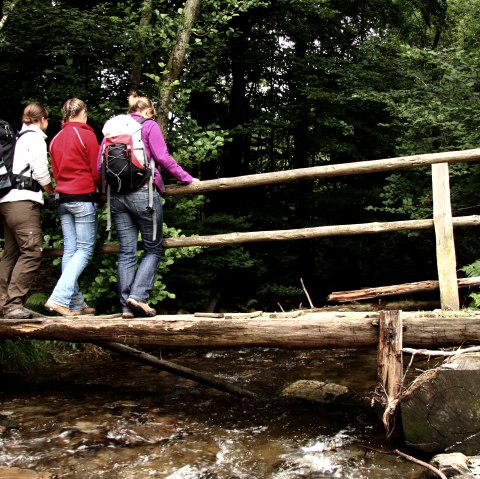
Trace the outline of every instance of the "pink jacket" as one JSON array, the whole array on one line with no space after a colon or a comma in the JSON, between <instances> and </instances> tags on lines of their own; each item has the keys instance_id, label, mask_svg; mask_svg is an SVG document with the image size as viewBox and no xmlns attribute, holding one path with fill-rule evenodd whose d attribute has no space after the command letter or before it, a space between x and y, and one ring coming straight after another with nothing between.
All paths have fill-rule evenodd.
<instances>
[{"instance_id":1,"label":"pink jacket","mask_svg":"<svg viewBox=\"0 0 480 479\"><path fill-rule=\"evenodd\" d=\"M142 139L144 143L148 159L153 158L155 163L154 183L161 194L165 191L163 180L161 174L161 167L176 179L186 184L190 184L194 178L180 166L173 157L169 154L167 146L158 124L154 121L145 121L142 125ZM104 139L100 146L100 153L98 159L98 166L100 172L101 170L102 153L104 144ZM140 114L134 113L129 116L137 120L143 117Z\"/></svg>"}]
</instances>

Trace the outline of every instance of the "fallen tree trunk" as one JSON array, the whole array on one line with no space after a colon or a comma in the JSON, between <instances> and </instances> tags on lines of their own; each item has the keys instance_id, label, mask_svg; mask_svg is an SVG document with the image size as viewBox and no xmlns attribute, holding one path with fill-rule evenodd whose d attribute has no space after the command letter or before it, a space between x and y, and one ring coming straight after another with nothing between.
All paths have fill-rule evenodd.
<instances>
[{"instance_id":1,"label":"fallen tree trunk","mask_svg":"<svg viewBox=\"0 0 480 479\"><path fill-rule=\"evenodd\" d=\"M98 346L121 355L130 357L138 361L156 368L196 382L218 390L239 396L255 398L255 394L242 388L221 380L211 375L192 370L192 369L161 359L159 359L147 353L131 347L117 343L97 343Z\"/></svg>"},{"instance_id":2,"label":"fallen tree trunk","mask_svg":"<svg viewBox=\"0 0 480 479\"><path fill-rule=\"evenodd\" d=\"M439 287L439 281L432 280L428 281L415 282L389 286L368 288L357 290L334 292L327 297L329 301L345 302L382 297L411 293L422 292L437 290ZM457 280L458 288L480 285L480 277L473 277L469 278L461 278Z\"/></svg>"},{"instance_id":3,"label":"fallen tree trunk","mask_svg":"<svg viewBox=\"0 0 480 479\"><path fill-rule=\"evenodd\" d=\"M480 451L480 396L478 390L478 386L480 379L480 353L469 353L450 359L439 367L428 371L417 377L402 397L400 402L402 423L406 444L412 447L429 453L448 452L458 452L468 455L478 455Z\"/></svg>"},{"instance_id":4,"label":"fallen tree trunk","mask_svg":"<svg viewBox=\"0 0 480 479\"><path fill-rule=\"evenodd\" d=\"M148 346L221 349L244 347L273 347L287 349L348 348L377 347L379 338L378 325L378 313L355 313L309 312L296 317L271 317L267 315L250 319L236 319L234 314L228 316L232 319L206 318L196 318L192 315L158 316L146 319L125 320L114 317L86 316L69 319L58 317L23 320L0 320L0 339L33 339L56 340L71 342L93 342L97 343L114 342L123 344ZM480 341L480 315L450 312L449 317L438 317L433 314L402 312L404 347L442 347L466 344Z\"/></svg>"}]
</instances>

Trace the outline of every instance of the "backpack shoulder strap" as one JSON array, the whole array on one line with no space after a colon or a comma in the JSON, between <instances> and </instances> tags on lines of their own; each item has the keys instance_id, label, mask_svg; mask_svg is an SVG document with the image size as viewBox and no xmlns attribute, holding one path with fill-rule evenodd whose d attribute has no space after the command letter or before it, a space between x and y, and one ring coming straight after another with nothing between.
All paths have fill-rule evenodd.
<instances>
[{"instance_id":1,"label":"backpack shoulder strap","mask_svg":"<svg viewBox=\"0 0 480 479\"><path fill-rule=\"evenodd\" d=\"M19 141L17 140L25 134L30 132L34 133L34 131L32 130L26 130L19 132L16 136L16 140Z\"/></svg>"},{"instance_id":2,"label":"backpack shoulder strap","mask_svg":"<svg viewBox=\"0 0 480 479\"><path fill-rule=\"evenodd\" d=\"M26 130L19 132L16 136L15 141L16 143L19 139L19 138L26 134L30 132L35 133L33 130ZM30 168L30 164L28 162L25 167L21 172L16 175L21 176L25 174Z\"/></svg>"},{"instance_id":3,"label":"backpack shoulder strap","mask_svg":"<svg viewBox=\"0 0 480 479\"><path fill-rule=\"evenodd\" d=\"M153 121L153 118L148 118L142 117L142 118L135 120L142 125L145 122L150 120Z\"/></svg>"}]
</instances>

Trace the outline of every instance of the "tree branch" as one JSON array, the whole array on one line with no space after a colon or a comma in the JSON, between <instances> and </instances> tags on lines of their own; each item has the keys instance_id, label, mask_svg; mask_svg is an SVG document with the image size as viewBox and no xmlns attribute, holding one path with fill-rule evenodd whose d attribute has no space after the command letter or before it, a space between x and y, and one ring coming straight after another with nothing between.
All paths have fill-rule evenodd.
<instances>
[{"instance_id":1,"label":"tree branch","mask_svg":"<svg viewBox=\"0 0 480 479\"><path fill-rule=\"evenodd\" d=\"M411 462L415 463L424 467L428 469L437 475L442 479L448 479L446 475L441 472L441 471L430 464L403 453L397 449L395 449L394 452L401 457Z\"/></svg>"}]
</instances>

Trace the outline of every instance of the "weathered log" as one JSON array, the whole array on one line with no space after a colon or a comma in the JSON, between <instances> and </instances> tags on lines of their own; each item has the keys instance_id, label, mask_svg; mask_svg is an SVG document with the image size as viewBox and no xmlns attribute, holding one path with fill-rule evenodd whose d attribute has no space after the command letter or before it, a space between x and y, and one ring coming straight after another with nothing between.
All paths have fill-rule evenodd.
<instances>
[{"instance_id":1,"label":"weathered log","mask_svg":"<svg viewBox=\"0 0 480 479\"><path fill-rule=\"evenodd\" d=\"M452 351L438 350L415 349L409 348L402 348L403 353L409 353L413 355L423 355L431 357L432 356L443 356L447 357L456 356L473 352L480 352L480 346L473 346L473 347L451 350Z\"/></svg>"},{"instance_id":2,"label":"weathered log","mask_svg":"<svg viewBox=\"0 0 480 479\"><path fill-rule=\"evenodd\" d=\"M439 280L439 285L441 301L441 308L444 310L460 310L460 304L457 283L456 259L451 204L450 197L449 167L448 163L432 164L432 184L433 206L433 214L435 229L436 246L437 268Z\"/></svg>"},{"instance_id":3,"label":"weathered log","mask_svg":"<svg viewBox=\"0 0 480 479\"><path fill-rule=\"evenodd\" d=\"M480 149L472 149L468 150L425 154L358 162L326 165L282 171L234 177L214 179L193 183L189 185L166 185L165 194L169 196L174 196L188 194L200 194L206 192L269 185L295 181L362 174L384 172L416 168L444 162L453 163L476 161L480 160Z\"/></svg>"},{"instance_id":4,"label":"weathered log","mask_svg":"<svg viewBox=\"0 0 480 479\"><path fill-rule=\"evenodd\" d=\"M349 348L376 347L378 343L378 313L339 312L308 312L294 318L271 318L263 316L250 319L236 319L196 318L192 315L156 316L152 318L125 320L118 318L96 316L72 318L53 317L49 319L15 320L0 320L0 339L39 339L75 342L113 342L132 345L148 345L166 347L194 347L216 349L247 347L275 347L287 349L309 349L342 347ZM404 346L438 348L480 342L480 315L452 312L448 317L427 313L402 312Z\"/></svg>"},{"instance_id":5,"label":"weathered log","mask_svg":"<svg viewBox=\"0 0 480 479\"><path fill-rule=\"evenodd\" d=\"M196 382L218 390L239 396L255 398L255 394L238 386L226 382L216 377L209 374L199 372L172 362L157 358L147 353L131 347L117 343L97 343L98 346L108 350L134 359L142 363L156 368Z\"/></svg>"},{"instance_id":6,"label":"weathered log","mask_svg":"<svg viewBox=\"0 0 480 479\"><path fill-rule=\"evenodd\" d=\"M378 287L367 288L356 290L336 292L332 292L328 297L329 301L347 302L352 301L390 296L437 290L439 287L439 281L432 280L430 281L425 281ZM457 280L457 284L458 288L480 285L480 277L472 277L470 278L461 278Z\"/></svg>"},{"instance_id":7,"label":"weathered log","mask_svg":"<svg viewBox=\"0 0 480 479\"><path fill-rule=\"evenodd\" d=\"M477 455L480 451L480 392L478 386L480 379L480 353L469 353L448 360L440 367L427 371L418 377L404 394L400 403L403 430L406 443L411 447L431 453L448 452L460 452L467 455Z\"/></svg>"},{"instance_id":8,"label":"weathered log","mask_svg":"<svg viewBox=\"0 0 480 479\"><path fill-rule=\"evenodd\" d=\"M434 225L433 218L424 220L414 220L383 223L379 222L360 224L326 226L284 230L278 230L241 233L237 232L206 236L195 236L175 238L166 238L163 243L164 249L173 248L199 246L213 246L254 242L288 241L310 239L324 237L358 235L400 231L432 229ZM480 215L453 218L453 226L480 226ZM119 253L119 244L97 245L94 254L111 253ZM43 251L43 257L61 257L63 252L63 248L50 248ZM139 248L143 248L140 243Z\"/></svg>"},{"instance_id":9,"label":"weathered log","mask_svg":"<svg viewBox=\"0 0 480 479\"><path fill-rule=\"evenodd\" d=\"M399 311L381 311L380 316L379 343L378 352L378 377L379 385L376 389L377 400L384 406L383 422L387 433L388 438L394 429L391 426L391 419L394 417L400 394L402 385L403 366L402 355L402 347L403 341L401 316Z\"/></svg>"}]
</instances>

